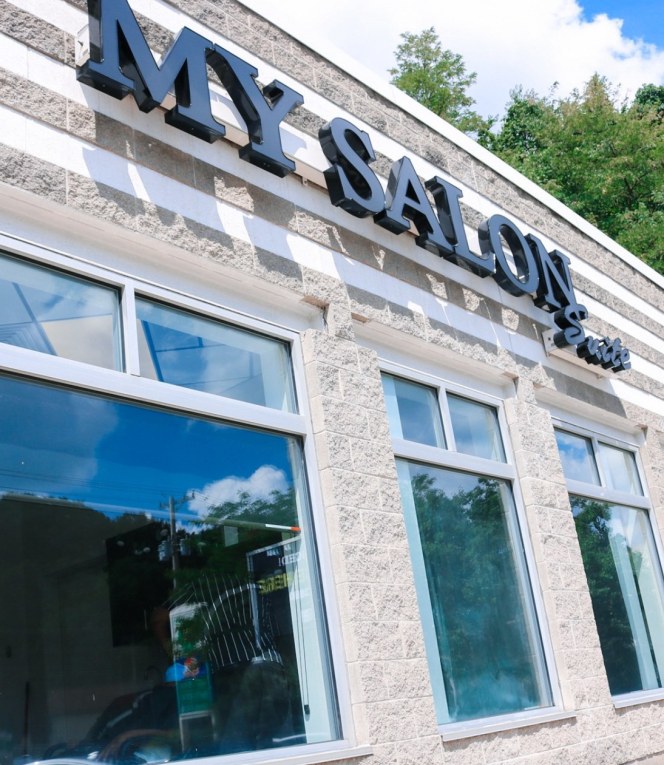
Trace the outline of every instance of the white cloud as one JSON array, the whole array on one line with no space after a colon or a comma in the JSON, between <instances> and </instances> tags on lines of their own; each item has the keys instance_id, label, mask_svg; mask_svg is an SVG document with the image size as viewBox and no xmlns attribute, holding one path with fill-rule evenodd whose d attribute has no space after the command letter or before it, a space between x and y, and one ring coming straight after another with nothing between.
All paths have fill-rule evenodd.
<instances>
[{"instance_id":1,"label":"white cloud","mask_svg":"<svg viewBox=\"0 0 664 765\"><path fill-rule=\"evenodd\" d=\"M643 83L664 84L664 50L623 36L621 21L602 14L589 21L584 20L581 4L575 0L505 0L499 3L488 0L445 0L435 3L425 0L411 0L407 3L387 3L376 0L338 0L334 3L315 4L301 0L243 0L246 4L296 33L307 34L312 41L321 40L344 51L388 81L387 69L394 64L393 55L403 31L417 32L433 24L445 47L462 54L470 71L477 71L477 83L471 92L482 114L502 114L511 89L518 84L543 94L557 81L561 96L581 87L596 72L602 74L629 96Z\"/></svg>"},{"instance_id":2,"label":"white cloud","mask_svg":"<svg viewBox=\"0 0 664 765\"><path fill-rule=\"evenodd\" d=\"M189 508L203 518L207 516L212 508L228 501L235 501L240 494L247 493L251 500L269 498L273 491L282 492L288 490L289 486L285 473L281 470L269 465L264 465L257 469L250 477L246 478L231 476L208 484L201 489L192 490L193 498L189 502Z\"/></svg>"}]
</instances>

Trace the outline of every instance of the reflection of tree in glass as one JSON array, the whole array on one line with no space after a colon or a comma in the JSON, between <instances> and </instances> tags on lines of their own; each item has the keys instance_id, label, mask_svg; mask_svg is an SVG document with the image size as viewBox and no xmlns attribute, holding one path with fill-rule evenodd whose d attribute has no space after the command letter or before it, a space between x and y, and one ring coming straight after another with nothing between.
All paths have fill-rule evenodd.
<instances>
[{"instance_id":1,"label":"reflection of tree in glass","mask_svg":"<svg viewBox=\"0 0 664 765\"><path fill-rule=\"evenodd\" d=\"M571 501L595 618L599 635L602 652L612 694L621 694L641 689L640 675L634 639L610 543L611 538L615 533L611 528L611 507L608 503L572 496ZM634 572L642 565L642 555L630 550L630 561Z\"/></svg>"},{"instance_id":2,"label":"reflection of tree in glass","mask_svg":"<svg viewBox=\"0 0 664 765\"><path fill-rule=\"evenodd\" d=\"M298 516L294 488L285 491L273 490L268 497L256 497L246 492L239 493L235 499L211 506L204 518L190 521L183 543L200 564L195 568L178 571L177 582L179 588L198 578L203 567L208 573L246 577L247 571L245 553L289 538L298 527ZM237 541L230 550L226 541L228 532L224 529L237 529Z\"/></svg>"},{"instance_id":3,"label":"reflection of tree in glass","mask_svg":"<svg viewBox=\"0 0 664 765\"><path fill-rule=\"evenodd\" d=\"M412 484L450 716L452 720L509 712L541 704L534 668L533 650L523 612L524 605L508 531L502 493L505 487L498 480L453 474L450 480L459 487L452 495L436 486L436 480L427 470L413 475Z\"/></svg>"},{"instance_id":4,"label":"reflection of tree in glass","mask_svg":"<svg viewBox=\"0 0 664 765\"><path fill-rule=\"evenodd\" d=\"M284 491L274 490L266 497L257 497L242 491L233 499L211 506L203 519L191 521L189 529L179 545L187 549L186 564L180 566L176 574L171 602L201 602L202 595L208 591L204 601L209 607L214 597L209 594L210 582L214 582L218 600L219 591L241 590L248 584L255 584L248 570L247 554L257 550L270 547L294 536L298 521L294 488ZM204 608L200 609L187 618L181 619L179 641L187 646L198 645L203 652L209 641L209 618ZM235 614L240 621L237 626L243 630L248 626L240 614ZM262 618L269 623L271 619L263 612ZM229 530L233 537L229 545Z\"/></svg>"},{"instance_id":5,"label":"reflection of tree in glass","mask_svg":"<svg viewBox=\"0 0 664 765\"><path fill-rule=\"evenodd\" d=\"M274 490L266 497L256 497L247 492L238 493L234 499L210 507L204 518L189 520L185 526L176 529L165 521L145 522L145 516L124 514L119 518L125 530L117 539L111 534L107 534L110 558L111 601L114 607L114 643L119 644L138 642L147 635L144 631L145 614L170 603L198 602L192 594L201 590L201 583L226 581L229 589L248 583L247 553L275 544L295 535L285 529L297 528L297 509L293 487L285 491ZM204 613L199 611L179 620L179 638L180 648L198 646L198 652L205 658L205 632ZM171 501L177 515L180 507L188 500L183 498ZM229 545L229 530L233 537ZM284 529L269 528L267 524Z\"/></svg>"},{"instance_id":6,"label":"reflection of tree in glass","mask_svg":"<svg viewBox=\"0 0 664 765\"><path fill-rule=\"evenodd\" d=\"M298 736L304 732L294 636L297 607L292 611L291 597L298 598L297 589L290 580L284 562L287 553L297 558L299 547L299 531L294 488L274 490L265 498L241 492L233 499L211 506L202 519L193 521L179 546L186 546L187 554L174 572L174 591L168 602L173 614L183 606L184 611L178 621L175 651L176 659L193 654L206 664L211 674L218 719L227 721L222 736L228 751L274 746L280 736ZM263 587L265 578L271 580L272 587ZM261 689L259 693L252 689L258 682Z\"/></svg>"}]
</instances>

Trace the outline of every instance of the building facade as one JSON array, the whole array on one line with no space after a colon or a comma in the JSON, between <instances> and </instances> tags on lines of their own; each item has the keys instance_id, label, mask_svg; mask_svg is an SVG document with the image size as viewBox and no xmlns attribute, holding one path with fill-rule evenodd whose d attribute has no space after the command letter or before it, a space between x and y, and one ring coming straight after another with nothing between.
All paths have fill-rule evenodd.
<instances>
[{"instance_id":1,"label":"building facade","mask_svg":"<svg viewBox=\"0 0 664 765\"><path fill-rule=\"evenodd\" d=\"M236 0L0 0L0 197L0 505L2 512L0 759L3 765L66 758L133 763L208 758L220 763L474 764L504 763L618 765L664 752L664 279L496 158L404 96L318 46L311 48Z\"/></svg>"}]
</instances>

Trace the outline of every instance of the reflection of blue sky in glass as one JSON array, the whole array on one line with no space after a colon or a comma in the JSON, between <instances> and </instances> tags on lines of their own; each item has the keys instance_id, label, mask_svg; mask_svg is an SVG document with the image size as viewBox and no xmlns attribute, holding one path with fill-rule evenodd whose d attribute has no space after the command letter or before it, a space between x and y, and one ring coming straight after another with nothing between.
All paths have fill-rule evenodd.
<instances>
[{"instance_id":1,"label":"reflection of blue sky in glass","mask_svg":"<svg viewBox=\"0 0 664 765\"><path fill-rule=\"evenodd\" d=\"M109 512L115 507L115 512L166 512L169 498L180 499L193 490L208 488L229 477L236 478L227 488L255 488L267 497L271 487L284 491L294 483L290 454L294 439L81 393L7 378L0 378L0 492L28 493L79 501ZM189 513L201 513L201 494Z\"/></svg>"},{"instance_id":2,"label":"reflection of blue sky in glass","mask_svg":"<svg viewBox=\"0 0 664 765\"><path fill-rule=\"evenodd\" d=\"M119 332L119 306L118 293L113 289L47 268L24 262L14 258L0 255L0 342L89 363L104 367L120 369L122 365Z\"/></svg>"},{"instance_id":3,"label":"reflection of blue sky in glass","mask_svg":"<svg viewBox=\"0 0 664 765\"><path fill-rule=\"evenodd\" d=\"M599 478L593 454L590 440L564 431L556 430L555 433L564 474L568 480L576 480L599 485Z\"/></svg>"},{"instance_id":4,"label":"reflection of blue sky in glass","mask_svg":"<svg viewBox=\"0 0 664 765\"><path fill-rule=\"evenodd\" d=\"M393 436L423 444L445 448L445 442L435 389L390 375L383 375L383 385L386 398L391 432Z\"/></svg>"},{"instance_id":5,"label":"reflection of blue sky in glass","mask_svg":"<svg viewBox=\"0 0 664 765\"><path fill-rule=\"evenodd\" d=\"M174 384L274 408L291 411L296 410L288 347L285 342L190 313L144 300L137 300L137 327L142 375Z\"/></svg>"},{"instance_id":6,"label":"reflection of blue sky in glass","mask_svg":"<svg viewBox=\"0 0 664 765\"><path fill-rule=\"evenodd\" d=\"M486 459L505 461L505 457L498 426L497 413L493 407L452 395L448 395L448 402L457 451Z\"/></svg>"}]
</instances>

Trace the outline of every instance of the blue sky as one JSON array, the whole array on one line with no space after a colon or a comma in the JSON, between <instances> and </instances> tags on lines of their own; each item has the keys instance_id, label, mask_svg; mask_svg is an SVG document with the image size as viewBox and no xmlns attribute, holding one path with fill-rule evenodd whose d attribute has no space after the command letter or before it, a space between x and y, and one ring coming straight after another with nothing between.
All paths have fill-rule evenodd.
<instances>
[{"instance_id":1,"label":"blue sky","mask_svg":"<svg viewBox=\"0 0 664 765\"><path fill-rule=\"evenodd\" d=\"M394 63L394 53L403 31L416 32L433 25L444 46L462 55L469 70L477 72L477 81L471 92L480 114L502 115L511 89L518 85L544 95L556 81L561 96L583 86L596 71L620 88L620 96L630 98L643 83L664 84L664 0L502 0L498 3L493 0L410 0L406 3L381 0L337 0L333 3L312 3L308 0L242 0L245 4L316 46L321 43L335 48L355 60L385 81L389 80L388 70Z\"/></svg>"},{"instance_id":2,"label":"blue sky","mask_svg":"<svg viewBox=\"0 0 664 765\"><path fill-rule=\"evenodd\" d=\"M628 37L642 39L646 42L653 43L664 49L664 0L658 0L596 0L581 0L585 18L591 20L596 14L604 13L610 16L623 19L622 32Z\"/></svg>"}]
</instances>

